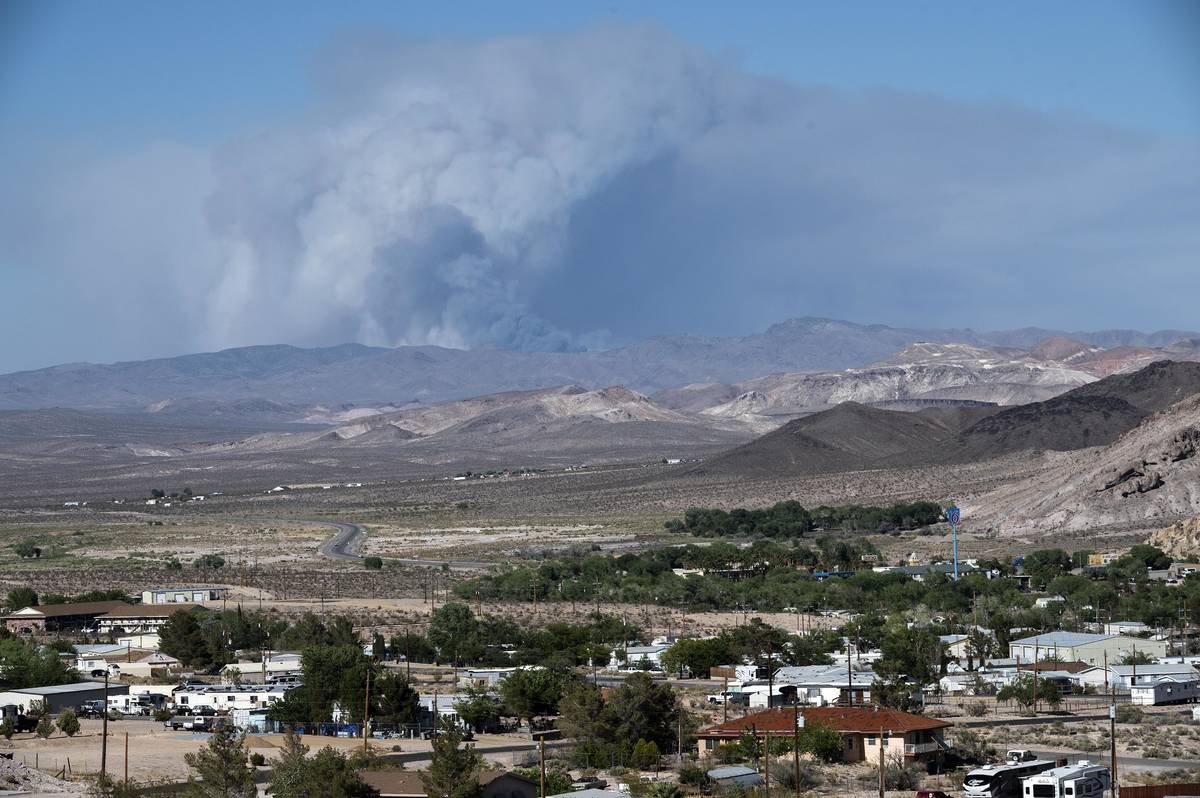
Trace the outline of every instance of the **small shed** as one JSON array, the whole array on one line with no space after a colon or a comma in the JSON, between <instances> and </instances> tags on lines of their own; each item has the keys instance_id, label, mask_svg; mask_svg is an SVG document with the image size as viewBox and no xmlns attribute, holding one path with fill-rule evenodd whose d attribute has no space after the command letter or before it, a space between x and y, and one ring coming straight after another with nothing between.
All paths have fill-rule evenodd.
<instances>
[{"instance_id":1,"label":"small shed","mask_svg":"<svg viewBox=\"0 0 1200 798\"><path fill-rule=\"evenodd\" d=\"M723 790L739 787L750 789L762 786L764 782L763 778L755 769L745 766L728 766L707 771L707 775L716 787Z\"/></svg>"}]
</instances>

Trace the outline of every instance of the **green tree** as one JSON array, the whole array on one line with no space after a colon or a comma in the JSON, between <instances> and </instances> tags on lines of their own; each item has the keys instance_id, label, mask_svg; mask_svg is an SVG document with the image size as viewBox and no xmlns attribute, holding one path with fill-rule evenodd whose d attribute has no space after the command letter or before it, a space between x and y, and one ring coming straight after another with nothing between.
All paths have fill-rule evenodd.
<instances>
[{"instance_id":1,"label":"green tree","mask_svg":"<svg viewBox=\"0 0 1200 798\"><path fill-rule=\"evenodd\" d=\"M478 778L484 764L481 756L476 753L473 746L463 744L462 733L450 719L443 719L439 733L434 737L429 768L421 773L421 780L429 798L479 798L483 790Z\"/></svg>"},{"instance_id":2,"label":"green tree","mask_svg":"<svg viewBox=\"0 0 1200 798\"><path fill-rule=\"evenodd\" d=\"M272 761L273 774L267 790L276 798L367 798L378 794L362 780L355 762L344 754L328 746L323 748L313 757L307 758L308 749L293 732L287 731L278 757Z\"/></svg>"},{"instance_id":3,"label":"green tree","mask_svg":"<svg viewBox=\"0 0 1200 798\"><path fill-rule=\"evenodd\" d=\"M946 657L945 647L936 631L929 627L907 627L901 619L888 624L880 644L881 657L875 664L874 671L879 681L886 684L905 679L922 688L936 682L944 670Z\"/></svg>"},{"instance_id":4,"label":"green tree","mask_svg":"<svg viewBox=\"0 0 1200 798\"><path fill-rule=\"evenodd\" d=\"M467 698L457 701L454 705L455 710L463 721L467 723L477 732L481 732L499 719L499 706L495 697L484 686L468 686L465 691Z\"/></svg>"},{"instance_id":5,"label":"green tree","mask_svg":"<svg viewBox=\"0 0 1200 798\"><path fill-rule=\"evenodd\" d=\"M671 645L662 655L662 664L665 671L679 674L681 678L686 674L696 678L708 678L712 668L730 664L734 661L734 656L728 641L723 637L719 636L714 638L704 639L689 638L680 640Z\"/></svg>"},{"instance_id":6,"label":"green tree","mask_svg":"<svg viewBox=\"0 0 1200 798\"><path fill-rule=\"evenodd\" d=\"M1148 544L1138 544L1133 546L1125 556L1142 564L1149 570L1163 570L1169 568L1172 562L1171 557L1160 549Z\"/></svg>"},{"instance_id":7,"label":"green tree","mask_svg":"<svg viewBox=\"0 0 1200 798\"><path fill-rule=\"evenodd\" d=\"M369 556L364 558L363 562L364 566L367 570L381 570L383 567L383 560L377 556Z\"/></svg>"},{"instance_id":8,"label":"green tree","mask_svg":"<svg viewBox=\"0 0 1200 798\"><path fill-rule=\"evenodd\" d=\"M306 798L310 787L307 763L308 746L304 745L300 736L295 734L289 726L285 732L278 756L271 761L273 774L268 784L267 791L276 798Z\"/></svg>"},{"instance_id":9,"label":"green tree","mask_svg":"<svg viewBox=\"0 0 1200 798\"><path fill-rule=\"evenodd\" d=\"M22 688L62 684L78 681L79 677L77 672L67 666L54 650L26 643L18 638L0 639L0 674L9 688Z\"/></svg>"},{"instance_id":10,"label":"green tree","mask_svg":"<svg viewBox=\"0 0 1200 798\"><path fill-rule=\"evenodd\" d=\"M520 719L528 719L532 724L532 719L538 715L555 714L564 689L564 680L563 675L548 668L530 667L516 670L499 683L499 692L509 714Z\"/></svg>"},{"instance_id":11,"label":"green tree","mask_svg":"<svg viewBox=\"0 0 1200 798\"><path fill-rule=\"evenodd\" d=\"M576 681L567 685L559 704L560 717L558 724L564 736L583 741L592 741L604 739L607 735L604 720L605 703L599 688L589 683Z\"/></svg>"},{"instance_id":12,"label":"green tree","mask_svg":"<svg viewBox=\"0 0 1200 798\"><path fill-rule=\"evenodd\" d=\"M461 602L450 602L438 608L432 615L427 635L428 640L437 653L438 662L460 663L466 661L476 661L482 656L484 648L479 638L479 625L469 606Z\"/></svg>"},{"instance_id":13,"label":"green tree","mask_svg":"<svg viewBox=\"0 0 1200 798\"><path fill-rule=\"evenodd\" d=\"M45 739L51 736L54 731L54 722L49 713L43 713L39 719L35 731L37 736Z\"/></svg>"},{"instance_id":14,"label":"green tree","mask_svg":"<svg viewBox=\"0 0 1200 798\"><path fill-rule=\"evenodd\" d=\"M1034 677L1028 673L1021 673L997 691L996 698L1000 701L1014 701L1028 710L1035 702L1045 703L1053 707L1061 705L1062 696L1058 686L1048 679L1038 678L1035 685Z\"/></svg>"},{"instance_id":15,"label":"green tree","mask_svg":"<svg viewBox=\"0 0 1200 798\"><path fill-rule=\"evenodd\" d=\"M1026 556L1022 562L1023 569L1036 587L1043 588L1056 577L1070 570L1072 566L1071 557L1063 550L1059 548L1037 550Z\"/></svg>"},{"instance_id":16,"label":"green tree","mask_svg":"<svg viewBox=\"0 0 1200 798\"><path fill-rule=\"evenodd\" d=\"M832 763L841 761L843 744L841 734L828 725L815 721L806 723L803 729L798 734L800 751L811 755L820 761Z\"/></svg>"},{"instance_id":17,"label":"green tree","mask_svg":"<svg viewBox=\"0 0 1200 798\"><path fill-rule=\"evenodd\" d=\"M10 611L14 611L29 607L36 606L38 601L37 593L31 588L27 586L21 586L8 591L6 603Z\"/></svg>"},{"instance_id":18,"label":"green tree","mask_svg":"<svg viewBox=\"0 0 1200 798\"><path fill-rule=\"evenodd\" d=\"M613 691L606 705L603 720L609 740L631 743L641 740L654 743L662 750L673 750L680 713L674 692L668 684L656 683L645 673L634 673L627 678L622 685Z\"/></svg>"},{"instance_id":19,"label":"green tree","mask_svg":"<svg viewBox=\"0 0 1200 798\"><path fill-rule=\"evenodd\" d=\"M7 741L11 739L15 733L15 725L12 716L5 716L1 722L0 720L0 735Z\"/></svg>"},{"instance_id":20,"label":"green tree","mask_svg":"<svg viewBox=\"0 0 1200 798\"><path fill-rule=\"evenodd\" d=\"M189 610L174 612L159 630L161 651L177 659L186 667L203 668L211 666L214 659L196 613Z\"/></svg>"},{"instance_id":21,"label":"green tree","mask_svg":"<svg viewBox=\"0 0 1200 798\"><path fill-rule=\"evenodd\" d=\"M191 780L186 794L193 798L253 798L257 795L253 769L249 766L244 736L240 735L228 724L222 724L215 729L205 747L195 752L185 754L185 761L190 769L194 771L199 780Z\"/></svg>"},{"instance_id":22,"label":"green tree","mask_svg":"<svg viewBox=\"0 0 1200 798\"><path fill-rule=\"evenodd\" d=\"M660 764L661 755L657 744L652 741L640 739L634 744L630 763L636 768L643 769L651 769L656 767Z\"/></svg>"},{"instance_id":23,"label":"green tree","mask_svg":"<svg viewBox=\"0 0 1200 798\"><path fill-rule=\"evenodd\" d=\"M24 559L39 558L41 551L34 540L25 540L15 545L14 550L18 557Z\"/></svg>"},{"instance_id":24,"label":"green tree","mask_svg":"<svg viewBox=\"0 0 1200 798\"><path fill-rule=\"evenodd\" d=\"M303 675L303 684L269 709L269 716L284 723L326 721L331 718L335 703L341 705L350 722L362 721L363 701L368 669L374 671L375 667L363 654L361 647L356 645L322 646L309 647L302 652L301 664ZM394 695L399 683L380 678L373 680L373 689L380 698L383 694Z\"/></svg>"},{"instance_id":25,"label":"green tree","mask_svg":"<svg viewBox=\"0 0 1200 798\"><path fill-rule=\"evenodd\" d=\"M70 709L65 709L59 715L57 722L58 727L67 737L72 737L80 731L80 724L74 711Z\"/></svg>"},{"instance_id":26,"label":"green tree","mask_svg":"<svg viewBox=\"0 0 1200 798\"><path fill-rule=\"evenodd\" d=\"M545 780L546 795L559 795L574 792L573 780L569 772L560 767L547 764ZM536 767L516 767L511 772L529 779L540 785L541 771Z\"/></svg>"},{"instance_id":27,"label":"green tree","mask_svg":"<svg viewBox=\"0 0 1200 798\"><path fill-rule=\"evenodd\" d=\"M650 785L644 794L644 798L683 798L683 793L679 785L673 782L657 782Z\"/></svg>"},{"instance_id":28,"label":"green tree","mask_svg":"<svg viewBox=\"0 0 1200 798\"><path fill-rule=\"evenodd\" d=\"M1123 653L1117 664L1124 665L1150 665L1157 664L1158 660L1145 651L1139 651L1135 649Z\"/></svg>"},{"instance_id":29,"label":"green tree","mask_svg":"<svg viewBox=\"0 0 1200 798\"><path fill-rule=\"evenodd\" d=\"M415 724L419 719L419 697L417 692L403 676L397 673L384 671L373 678L371 690L372 718L378 722L395 725Z\"/></svg>"}]
</instances>

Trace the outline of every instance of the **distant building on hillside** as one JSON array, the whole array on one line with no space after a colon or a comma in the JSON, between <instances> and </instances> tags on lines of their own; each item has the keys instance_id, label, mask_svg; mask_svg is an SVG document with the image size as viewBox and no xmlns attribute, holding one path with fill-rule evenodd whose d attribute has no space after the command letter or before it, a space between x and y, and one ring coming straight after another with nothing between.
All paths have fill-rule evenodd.
<instances>
[{"instance_id":1,"label":"distant building on hillside","mask_svg":"<svg viewBox=\"0 0 1200 798\"><path fill-rule=\"evenodd\" d=\"M157 604L198 604L210 601L220 601L226 598L228 594L228 588L217 586L198 586L194 587L182 587L152 588L142 591L142 604L146 605Z\"/></svg>"}]
</instances>

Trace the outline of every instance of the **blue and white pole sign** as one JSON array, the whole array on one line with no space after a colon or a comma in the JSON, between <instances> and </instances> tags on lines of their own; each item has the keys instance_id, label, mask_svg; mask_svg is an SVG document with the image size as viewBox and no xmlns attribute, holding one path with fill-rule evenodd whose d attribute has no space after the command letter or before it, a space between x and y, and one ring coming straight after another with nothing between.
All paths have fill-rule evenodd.
<instances>
[{"instance_id":1,"label":"blue and white pole sign","mask_svg":"<svg viewBox=\"0 0 1200 798\"><path fill-rule=\"evenodd\" d=\"M957 538L957 527L961 518L961 510L956 506L953 505L946 509L946 517L952 529L953 553L953 577L956 582L959 578L959 564Z\"/></svg>"}]
</instances>

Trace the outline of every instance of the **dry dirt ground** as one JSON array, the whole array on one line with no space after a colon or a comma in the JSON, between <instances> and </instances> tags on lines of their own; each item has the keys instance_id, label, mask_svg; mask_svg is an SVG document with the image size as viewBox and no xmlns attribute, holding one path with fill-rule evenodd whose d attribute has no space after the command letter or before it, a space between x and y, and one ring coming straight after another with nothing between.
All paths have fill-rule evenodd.
<instances>
[{"instance_id":1,"label":"dry dirt ground","mask_svg":"<svg viewBox=\"0 0 1200 798\"><path fill-rule=\"evenodd\" d=\"M960 467L827 474L776 480L731 480L687 475L677 466L650 464L543 473L536 476L462 480L411 477L366 482L360 487L309 488L267 493L277 480L268 472L256 486L210 491L204 502L148 506L143 495L127 485L114 485L109 499L65 508L60 501L18 506L0 489L0 586L30 582L44 590L66 593L101 587L136 589L162 582L225 582L243 589L244 597L290 600L428 596L433 578L428 568L390 568L382 574L367 574L358 566L317 559L316 548L331 532L317 521L362 523L370 532L363 552L391 559L447 559L508 562L589 551L617 552L690 542L664 532L663 521L678 517L688 506L759 506L791 498L809 506L844 502L881 503L920 498L962 502L1012 480L1041 474L1045 463L1038 458L1013 458ZM1096 534L1065 536L1053 529L1016 538L973 527L968 516L959 531L962 557L1005 557L1049 544L1095 548ZM934 530L934 534L872 536L890 563L916 552L921 557L949 553L947 530ZM202 554L220 554L227 565L218 573L197 572L186 566ZM24 540L42 547L43 556L37 561L17 559L13 547ZM1117 529L1099 537L1115 549L1137 538ZM76 496L65 474L56 498ZM183 573L165 569L172 557L185 565ZM450 583L464 574L439 577Z\"/></svg>"}]
</instances>

